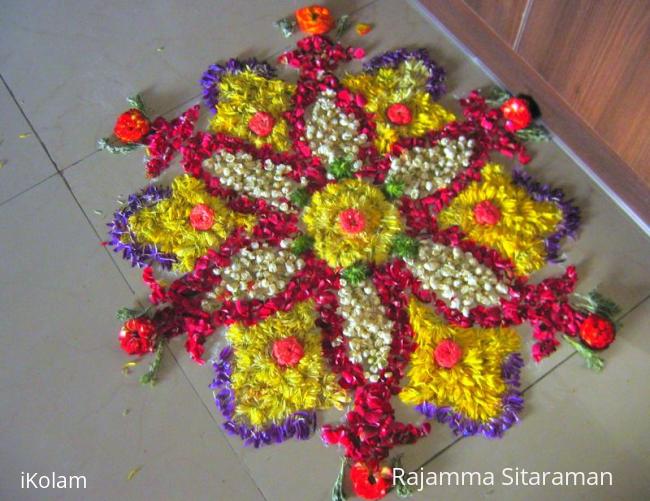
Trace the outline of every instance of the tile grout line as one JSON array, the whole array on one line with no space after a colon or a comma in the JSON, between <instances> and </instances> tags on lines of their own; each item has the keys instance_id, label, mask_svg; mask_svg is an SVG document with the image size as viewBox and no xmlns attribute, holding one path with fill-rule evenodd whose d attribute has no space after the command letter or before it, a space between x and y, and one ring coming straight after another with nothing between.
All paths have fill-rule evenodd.
<instances>
[{"instance_id":1,"label":"tile grout line","mask_svg":"<svg viewBox=\"0 0 650 501\"><path fill-rule=\"evenodd\" d=\"M10 199L12 200L19 196L24 194L37 186L52 178L58 174L81 212L95 235L100 242L103 241L101 237L77 198L67 180L50 153L48 149L28 117L11 89L2 75L0 73L0 79L26 122L41 146L46 155L55 169L56 172ZM111 261L131 292L136 293L131 286L108 249L104 248L104 251ZM0 205L4 205L5 201Z\"/></svg>"},{"instance_id":2,"label":"tile grout line","mask_svg":"<svg viewBox=\"0 0 650 501\"><path fill-rule=\"evenodd\" d=\"M532 382L520 392L524 394L544 379L569 360L578 354L576 351L574 351L538 378ZM442 449L436 452L433 456L422 463L419 468L422 468L436 459L466 437L460 436ZM648 294L626 312L617 319L619 322L623 320L641 306L647 301L650 301L650 294Z\"/></svg>"},{"instance_id":3,"label":"tile grout line","mask_svg":"<svg viewBox=\"0 0 650 501\"><path fill-rule=\"evenodd\" d=\"M44 179L0 204L3 205L50 179L58 175L61 179L98 240L102 241L101 237L74 193L69 183L56 163L42 140L32 124L4 79L0 73L0 79L4 85L18 109L40 144L56 171ZM199 394L196 388L179 362L176 356L171 349L168 349L175 363L194 392L199 401L208 413L213 421L218 425L219 424ZM225 441L232 452L238 460L251 481L264 500L267 499L240 455L235 451L232 445L223 432L220 427L218 427ZM134 296L136 294L134 290L117 264L113 255L105 247L104 250L127 286ZM97 153L100 150L96 150L70 165L66 169L83 161ZM167 113L178 107L199 97L199 94L171 108Z\"/></svg>"},{"instance_id":4,"label":"tile grout line","mask_svg":"<svg viewBox=\"0 0 650 501\"><path fill-rule=\"evenodd\" d=\"M202 398L197 389L180 363L175 353L167 346L167 350L171 355L181 372L192 389L195 395L210 417L213 422L217 425L217 429L221 434L228 447L238 460L256 488L264 500L268 500L260 488L243 458L234 448L216 417ZM211 364L211 361L206 362Z\"/></svg>"},{"instance_id":5,"label":"tile grout line","mask_svg":"<svg viewBox=\"0 0 650 501\"><path fill-rule=\"evenodd\" d=\"M0 207L10 202L36 187L40 185L59 174L58 172L54 172L46 177L25 189L5 200L0 203Z\"/></svg>"},{"instance_id":6,"label":"tile grout line","mask_svg":"<svg viewBox=\"0 0 650 501\"><path fill-rule=\"evenodd\" d=\"M27 116L12 90L2 75L0 73L0 79L12 99L26 122L31 130L43 149L45 153L57 172L60 173L58 166L51 155L34 126Z\"/></svg>"}]
</instances>

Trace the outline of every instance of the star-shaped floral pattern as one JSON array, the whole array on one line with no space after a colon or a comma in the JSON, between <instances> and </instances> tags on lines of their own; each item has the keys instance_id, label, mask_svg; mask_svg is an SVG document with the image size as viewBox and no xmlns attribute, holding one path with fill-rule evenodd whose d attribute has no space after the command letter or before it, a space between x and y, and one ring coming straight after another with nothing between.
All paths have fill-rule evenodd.
<instances>
[{"instance_id":1,"label":"star-shaped floral pattern","mask_svg":"<svg viewBox=\"0 0 650 501\"><path fill-rule=\"evenodd\" d=\"M134 197L111 224L112 243L137 265L181 263L188 272L164 287L147 267L144 274L157 309L152 318L166 337L187 333L187 350L200 362L206 338L224 325L228 344L215 363L215 395L229 431L257 447L291 437L306 438L315 426L315 409L342 404L346 391L353 404L342 424L323 426L323 441L343 446L346 456L356 461L381 461L395 445L413 442L429 431L429 423L409 424L396 421L390 396L398 394L426 416L447 422L458 432L499 435L514 421L521 404L514 388L520 364L517 335L507 327L529 321L538 327L539 341L548 344L558 330L575 336L581 316L572 310L567 299L576 282L572 267L565 276L532 285L526 275L557 256L561 239L575 232L577 214L560 194L488 162L494 151L526 159L524 147L503 126L503 118L476 93L461 101L462 120L435 101L444 93L444 72L422 51L392 51L371 60L359 75L335 73L339 65L364 54L314 35L278 59L299 71L297 84L282 83L269 65L252 60L210 66L202 80L205 102L214 114L211 132L197 132L180 146L186 183L174 182L170 192L146 191Z\"/></svg>"}]
</instances>

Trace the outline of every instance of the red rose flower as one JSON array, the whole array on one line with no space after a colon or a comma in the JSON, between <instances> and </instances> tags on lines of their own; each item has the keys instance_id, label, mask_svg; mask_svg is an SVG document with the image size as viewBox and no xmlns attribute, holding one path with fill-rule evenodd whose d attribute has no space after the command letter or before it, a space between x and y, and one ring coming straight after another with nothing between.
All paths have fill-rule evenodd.
<instances>
[{"instance_id":1,"label":"red rose flower","mask_svg":"<svg viewBox=\"0 0 650 501\"><path fill-rule=\"evenodd\" d=\"M154 350L155 342L155 327L152 321L148 318L144 317L133 319L129 319L122 327L119 334L119 339L121 347L124 351L130 355L143 355Z\"/></svg>"},{"instance_id":2,"label":"red rose flower","mask_svg":"<svg viewBox=\"0 0 650 501\"><path fill-rule=\"evenodd\" d=\"M505 119L506 120L505 127L509 132L515 132L529 126L532 121L532 114L529 108L528 102L525 99L513 97L506 101L500 108Z\"/></svg>"},{"instance_id":3,"label":"red rose flower","mask_svg":"<svg viewBox=\"0 0 650 501\"><path fill-rule=\"evenodd\" d=\"M368 465L360 462L354 464L350 470L350 476L355 493L361 498L372 500L379 499L385 496L388 491L392 486L392 473L389 467L385 467L379 468L379 465Z\"/></svg>"},{"instance_id":4,"label":"red rose flower","mask_svg":"<svg viewBox=\"0 0 650 501\"><path fill-rule=\"evenodd\" d=\"M139 109L131 109L119 115L114 128L114 135L120 140L125 143L133 143L138 142L150 131L150 122Z\"/></svg>"},{"instance_id":5,"label":"red rose flower","mask_svg":"<svg viewBox=\"0 0 650 501\"><path fill-rule=\"evenodd\" d=\"M214 224L214 219L215 213L212 208L204 204L198 204L192 208L189 218L191 226L198 231L206 231L211 229Z\"/></svg>"},{"instance_id":6,"label":"red rose flower","mask_svg":"<svg viewBox=\"0 0 650 501\"><path fill-rule=\"evenodd\" d=\"M616 333L613 323L609 320L596 314L590 314L580 326L579 335L584 344L590 348L596 350L602 350L608 347L614 341Z\"/></svg>"}]
</instances>

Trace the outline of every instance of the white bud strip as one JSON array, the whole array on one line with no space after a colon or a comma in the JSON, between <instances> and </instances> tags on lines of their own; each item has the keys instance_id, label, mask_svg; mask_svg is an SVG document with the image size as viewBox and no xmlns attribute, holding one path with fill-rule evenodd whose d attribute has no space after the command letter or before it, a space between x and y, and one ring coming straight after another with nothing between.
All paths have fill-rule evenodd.
<instances>
[{"instance_id":1,"label":"white bud strip","mask_svg":"<svg viewBox=\"0 0 650 501\"><path fill-rule=\"evenodd\" d=\"M214 294L218 297L226 294L231 300L244 299L267 299L282 291L294 275L305 266L304 260L284 248L287 244L283 245L279 248L253 242L249 248L241 250L237 255L232 258L231 264L222 269L215 269L214 273L222 276L222 283L215 289Z\"/></svg>"},{"instance_id":2,"label":"white bud strip","mask_svg":"<svg viewBox=\"0 0 650 501\"><path fill-rule=\"evenodd\" d=\"M461 311L463 315L468 316L469 310L479 305L487 307L495 306L500 304L500 298L508 298L508 286L499 280L492 270L479 262L471 253L462 251L459 247L450 247L432 242L421 242L417 259L404 258L414 276L421 281L423 289L432 291L450 307Z\"/></svg>"},{"instance_id":3,"label":"white bud strip","mask_svg":"<svg viewBox=\"0 0 650 501\"><path fill-rule=\"evenodd\" d=\"M461 170L469 166L474 141L461 136L458 140L442 139L433 147L426 148L416 147L404 151L397 157L391 157L391 165L388 173L387 180L404 184L404 194L415 199L428 195L448 185Z\"/></svg>"},{"instance_id":4,"label":"white bud strip","mask_svg":"<svg viewBox=\"0 0 650 501\"><path fill-rule=\"evenodd\" d=\"M290 210L289 199L291 194L299 185L284 175L292 170L291 166L283 164L274 164L269 158L263 162L252 157L249 153L243 152L230 153L222 150L213 155L213 157L205 160L203 166L207 171L219 178L220 182L225 186L250 197L263 199L281 211L286 212Z\"/></svg>"},{"instance_id":5,"label":"white bud strip","mask_svg":"<svg viewBox=\"0 0 650 501\"><path fill-rule=\"evenodd\" d=\"M352 161L353 171L359 170L363 163L356 158L360 147L369 143L366 134L358 134L359 121L353 114L347 114L336 106L336 93L329 88L317 98L306 118L305 137L302 139L307 141L314 155L320 158L326 167L335 160L343 158Z\"/></svg>"},{"instance_id":6,"label":"white bud strip","mask_svg":"<svg viewBox=\"0 0 650 501\"><path fill-rule=\"evenodd\" d=\"M338 312L344 319L343 334L348 340L348 354L351 361L355 363L361 363L366 371L366 377L372 382L377 381L379 372L386 366L392 340L392 334L393 322L386 317L384 308L381 304L373 283L370 279L366 279L356 285L352 285L344 279L340 279L341 287L338 292L339 307Z\"/></svg>"}]
</instances>

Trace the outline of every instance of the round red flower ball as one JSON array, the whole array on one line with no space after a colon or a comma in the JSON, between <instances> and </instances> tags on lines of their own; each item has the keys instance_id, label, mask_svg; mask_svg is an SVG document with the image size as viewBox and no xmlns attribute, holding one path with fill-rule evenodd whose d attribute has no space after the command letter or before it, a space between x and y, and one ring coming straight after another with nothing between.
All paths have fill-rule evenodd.
<instances>
[{"instance_id":1,"label":"round red flower ball","mask_svg":"<svg viewBox=\"0 0 650 501\"><path fill-rule=\"evenodd\" d=\"M275 341L272 346L272 357L276 360L277 364L283 367L293 367L297 365L304 356L304 350L302 345L298 339L294 336L289 336Z\"/></svg>"},{"instance_id":2,"label":"round red flower ball","mask_svg":"<svg viewBox=\"0 0 650 501\"><path fill-rule=\"evenodd\" d=\"M211 229L215 222L215 211L210 207L204 204L197 204L192 209L189 216L190 224L193 228L199 231L207 231Z\"/></svg>"},{"instance_id":3,"label":"round red flower ball","mask_svg":"<svg viewBox=\"0 0 650 501\"><path fill-rule=\"evenodd\" d=\"M114 128L114 135L120 140L125 143L132 143L139 142L150 131L150 123L147 117L138 109L131 109L119 115Z\"/></svg>"},{"instance_id":4,"label":"round red flower ball","mask_svg":"<svg viewBox=\"0 0 650 501\"><path fill-rule=\"evenodd\" d=\"M354 464L350 470L350 476L355 493L360 497L364 499L375 500L384 497L388 491L392 486L392 473L390 468L386 467L380 467L359 462Z\"/></svg>"},{"instance_id":5,"label":"round red flower ball","mask_svg":"<svg viewBox=\"0 0 650 501\"><path fill-rule=\"evenodd\" d=\"M614 341L616 334L614 325L611 321L597 314L590 314L583 322L580 327L579 335L584 344L590 348L596 350L602 350L608 347Z\"/></svg>"},{"instance_id":6,"label":"round red flower ball","mask_svg":"<svg viewBox=\"0 0 650 501\"><path fill-rule=\"evenodd\" d=\"M153 323L149 318L141 317L142 318L130 319L125 322L119 333L119 339L121 347L128 355L143 355L154 350L155 344L155 327Z\"/></svg>"},{"instance_id":7,"label":"round red flower ball","mask_svg":"<svg viewBox=\"0 0 650 501\"><path fill-rule=\"evenodd\" d=\"M507 100L500 108L503 115L506 121L505 126L506 130L513 132L526 128L532 123L532 114L528 103L525 99L514 97Z\"/></svg>"}]
</instances>

